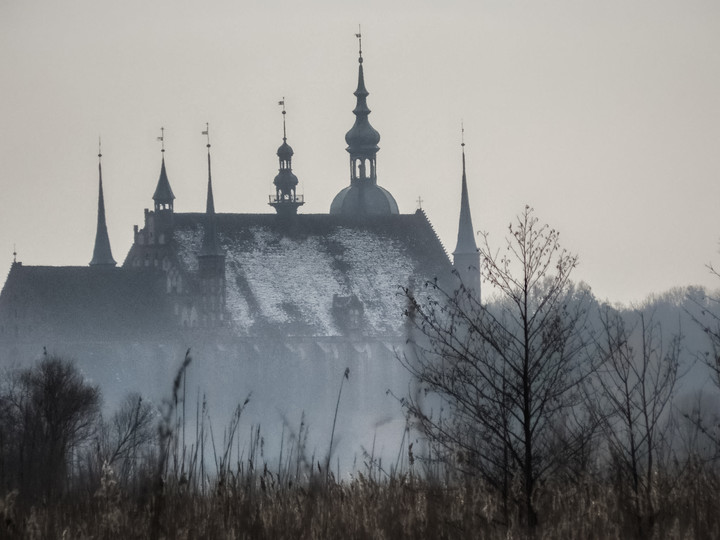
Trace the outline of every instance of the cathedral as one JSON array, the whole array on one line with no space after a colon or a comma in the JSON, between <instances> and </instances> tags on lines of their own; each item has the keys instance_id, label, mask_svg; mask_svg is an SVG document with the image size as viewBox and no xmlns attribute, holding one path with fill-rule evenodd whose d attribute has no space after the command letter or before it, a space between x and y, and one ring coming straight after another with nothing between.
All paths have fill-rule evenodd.
<instances>
[{"instance_id":1,"label":"cathedral","mask_svg":"<svg viewBox=\"0 0 720 540\"><path fill-rule=\"evenodd\" d=\"M153 210L145 209L143 227L135 226L133 245L119 268L113 258L106 223L100 162L96 241L89 267L26 266L14 261L0 297L0 340L46 344L66 340L130 340L149 335L164 339L176 334L198 333L228 337L332 337L393 339L401 333L404 301L399 289L450 275L453 266L423 210L401 215L392 194L378 184L376 165L380 136L370 123L361 50L359 60L354 124L345 136L350 163L350 183L335 196L327 214L302 214L303 197L295 192L299 181L292 169L293 148L288 144L284 121L282 143L277 151L279 166L274 182L275 194L270 196L271 211L264 214L223 214L215 213L209 138L207 146L208 174L205 213L175 213L175 196L166 167L163 148L159 176L153 195ZM463 174L457 246L453 254L455 271L467 285L479 291L479 261L470 213L463 151Z\"/></svg>"},{"instance_id":2,"label":"cathedral","mask_svg":"<svg viewBox=\"0 0 720 540\"><path fill-rule=\"evenodd\" d=\"M89 376L107 386L136 387L152 394L155 379L168 380L168 373L187 347L204 359L204 375L214 371L213 381L245 380L248 388L257 388L257 380L307 377L319 380L317 391L323 393L345 366L360 374L360 387L373 384L381 388L397 369L396 352L406 341L404 312L408 304L402 288L414 288L436 279L461 281L480 296L479 257L470 213L464 154L457 245L450 259L423 210L403 215L391 193L379 185L376 166L380 135L370 123L362 53L360 49L354 123L345 136L349 158L349 184L336 194L326 214L303 214L304 198L295 192L299 181L292 168L293 149L288 143L283 102L283 138L277 151L278 169L267 213L219 213L215 211L209 134L207 148L207 194L204 213L175 213L175 195L163 152L151 210L146 208L142 226L134 226L132 246L120 266L113 257L106 224L100 155L97 230L92 259L86 267L27 266L15 260L0 295L0 363L36 355L43 348L78 359ZM289 384L279 384L276 398L301 401L308 388L288 390ZM364 392L360 402L374 399Z\"/></svg>"}]
</instances>

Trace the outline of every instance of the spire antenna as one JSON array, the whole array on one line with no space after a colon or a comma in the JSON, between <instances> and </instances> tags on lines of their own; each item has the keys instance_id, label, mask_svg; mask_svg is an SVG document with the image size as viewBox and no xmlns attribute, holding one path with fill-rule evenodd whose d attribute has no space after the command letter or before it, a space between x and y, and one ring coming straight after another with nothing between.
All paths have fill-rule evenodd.
<instances>
[{"instance_id":1,"label":"spire antenna","mask_svg":"<svg viewBox=\"0 0 720 540\"><path fill-rule=\"evenodd\" d=\"M209 124L210 123L206 122L206 128L203 132L202 130L202 135L206 135L207 137L207 148L209 149L211 145L210 144L209 128Z\"/></svg>"},{"instance_id":2,"label":"spire antenna","mask_svg":"<svg viewBox=\"0 0 720 540\"><path fill-rule=\"evenodd\" d=\"M286 117L285 100L284 95L282 99L282 100L278 102L278 105L282 106L283 129L283 140L285 143L287 138L286 135Z\"/></svg>"},{"instance_id":3,"label":"spire antenna","mask_svg":"<svg viewBox=\"0 0 720 540\"><path fill-rule=\"evenodd\" d=\"M361 26L359 23L358 28L358 33L355 34L357 39L358 39L359 45L359 61L361 64L363 60L362 57L362 41Z\"/></svg>"},{"instance_id":4,"label":"spire antenna","mask_svg":"<svg viewBox=\"0 0 720 540\"><path fill-rule=\"evenodd\" d=\"M161 127L161 136L157 137L157 140L161 142L161 153L165 154L163 153L165 152L164 143L164 127Z\"/></svg>"},{"instance_id":5,"label":"spire antenna","mask_svg":"<svg viewBox=\"0 0 720 540\"><path fill-rule=\"evenodd\" d=\"M16 244L13 244L13 263L17 263L17 255Z\"/></svg>"},{"instance_id":6,"label":"spire antenna","mask_svg":"<svg viewBox=\"0 0 720 540\"><path fill-rule=\"evenodd\" d=\"M207 211L208 214L214 214L214 202L212 193L211 176L211 163L210 148L211 148L209 132L209 124L210 123L206 122L206 129L201 133L207 137L207 143L206 145L208 153L208 184Z\"/></svg>"}]
</instances>

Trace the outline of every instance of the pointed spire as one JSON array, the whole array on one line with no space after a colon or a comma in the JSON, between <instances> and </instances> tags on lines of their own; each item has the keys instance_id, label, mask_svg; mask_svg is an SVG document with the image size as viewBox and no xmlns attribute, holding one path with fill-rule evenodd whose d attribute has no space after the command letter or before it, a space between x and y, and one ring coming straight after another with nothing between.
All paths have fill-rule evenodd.
<instances>
[{"instance_id":1,"label":"pointed spire","mask_svg":"<svg viewBox=\"0 0 720 540\"><path fill-rule=\"evenodd\" d=\"M477 253L477 248L470 210L466 173L465 160L464 126L462 129L462 181L461 200L459 224L457 245L453 254L460 254Z\"/></svg>"},{"instance_id":2,"label":"pointed spire","mask_svg":"<svg viewBox=\"0 0 720 540\"><path fill-rule=\"evenodd\" d=\"M99 177L98 206L96 235L93 256L89 266L115 266L116 262L112 256L106 223L102 178L101 159L102 155L99 141L98 165Z\"/></svg>"},{"instance_id":3,"label":"pointed spire","mask_svg":"<svg viewBox=\"0 0 720 540\"><path fill-rule=\"evenodd\" d=\"M204 232L202 244L199 256L223 256L224 254L220 246L217 233L216 219L212 186L211 169L211 164L209 128L209 124L206 123L206 130L201 133L207 136L208 181L207 188L206 210Z\"/></svg>"},{"instance_id":4,"label":"pointed spire","mask_svg":"<svg viewBox=\"0 0 720 540\"><path fill-rule=\"evenodd\" d=\"M477 248L470 210L465 162L464 126L462 132L462 183L460 213L457 245L453 254L453 263L454 269L464 288L475 301L480 302L481 294L480 263L480 254Z\"/></svg>"},{"instance_id":5,"label":"pointed spire","mask_svg":"<svg viewBox=\"0 0 720 540\"><path fill-rule=\"evenodd\" d=\"M380 140L380 135L369 123L368 116L371 112L367 104L367 97L369 93L366 88L364 77L362 50L362 36L359 32L356 36L359 40L358 77L358 83L357 88L354 94L356 97L356 106L353 112L356 117L354 125L347 133L345 138L348 145L347 150L351 155L351 157L375 158L375 155L379 149L378 144Z\"/></svg>"},{"instance_id":6,"label":"pointed spire","mask_svg":"<svg viewBox=\"0 0 720 540\"><path fill-rule=\"evenodd\" d=\"M175 197L171 188L166 171L164 156L165 151L164 144L164 127L161 128L161 136L156 139L161 142L161 152L162 158L161 167L161 171L153 198L156 210L172 210L173 202Z\"/></svg>"},{"instance_id":7,"label":"pointed spire","mask_svg":"<svg viewBox=\"0 0 720 540\"><path fill-rule=\"evenodd\" d=\"M377 174L377 154L379 147L380 135L370 124L368 118L370 111L367 105L368 92L365 85L362 50L362 35L359 31L356 35L359 44L358 73L358 84L355 92L356 106L353 112L355 116L354 126L345 135L350 161L350 186L343 189L334 198L330 207L330 214L341 214L370 217L374 215L399 214L397 203L390 193L378 185Z\"/></svg>"}]
</instances>

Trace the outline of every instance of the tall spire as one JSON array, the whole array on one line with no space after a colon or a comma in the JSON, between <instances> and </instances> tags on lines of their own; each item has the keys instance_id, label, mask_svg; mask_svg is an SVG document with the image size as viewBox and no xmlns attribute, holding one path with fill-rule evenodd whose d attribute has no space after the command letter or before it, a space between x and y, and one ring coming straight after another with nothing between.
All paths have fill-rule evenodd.
<instances>
[{"instance_id":1,"label":"tall spire","mask_svg":"<svg viewBox=\"0 0 720 540\"><path fill-rule=\"evenodd\" d=\"M201 294L201 310L202 324L209 327L221 325L225 317L225 304L226 300L225 283L225 252L221 249L218 237L212 185L209 128L209 124L206 124L206 129L201 133L207 136L208 168L208 176L206 210L204 226L204 233L200 251L197 255Z\"/></svg>"},{"instance_id":2,"label":"tall spire","mask_svg":"<svg viewBox=\"0 0 720 540\"><path fill-rule=\"evenodd\" d=\"M464 126L462 128L462 180L460 212L457 243L453 256L455 269L466 288L473 290L476 297L480 299L480 262L471 215L469 201L466 172L465 157Z\"/></svg>"},{"instance_id":3,"label":"tall spire","mask_svg":"<svg viewBox=\"0 0 720 540\"><path fill-rule=\"evenodd\" d=\"M201 250L198 256L223 256L224 254L219 244L217 233L216 219L212 186L210 149L209 124L206 124L206 130L202 132L207 138L208 181L207 186L206 212L205 219L204 233Z\"/></svg>"},{"instance_id":4,"label":"tall spire","mask_svg":"<svg viewBox=\"0 0 720 540\"><path fill-rule=\"evenodd\" d=\"M173 202L175 197L171 188L166 171L164 156L165 151L164 144L164 127L161 128L161 136L156 139L161 142L161 153L162 157L160 174L153 198L155 202L155 211L164 210L173 210Z\"/></svg>"},{"instance_id":5,"label":"tall spire","mask_svg":"<svg viewBox=\"0 0 720 540\"><path fill-rule=\"evenodd\" d=\"M454 253L477 253L477 248L470 210L467 183L465 157L464 128L462 128L463 135L462 150L462 181L461 198L460 213L457 244Z\"/></svg>"},{"instance_id":6,"label":"tall spire","mask_svg":"<svg viewBox=\"0 0 720 540\"><path fill-rule=\"evenodd\" d=\"M100 139L99 142L98 164L99 178L98 205L96 236L93 253L93 257L89 266L115 266L116 262L112 256L106 223L102 178L101 159L102 155L101 152Z\"/></svg>"},{"instance_id":7,"label":"tall spire","mask_svg":"<svg viewBox=\"0 0 720 540\"><path fill-rule=\"evenodd\" d=\"M365 85L362 48L362 35L359 31L356 35L359 44L358 71L358 84L355 92L356 100L354 125L346 134L347 151L350 155L350 186L343 189L334 198L330 207L330 214L338 214L360 216L399 214L397 203L391 194L377 184L377 154L379 147L380 135L369 123L368 117L371 112L367 105L368 92Z\"/></svg>"}]
</instances>

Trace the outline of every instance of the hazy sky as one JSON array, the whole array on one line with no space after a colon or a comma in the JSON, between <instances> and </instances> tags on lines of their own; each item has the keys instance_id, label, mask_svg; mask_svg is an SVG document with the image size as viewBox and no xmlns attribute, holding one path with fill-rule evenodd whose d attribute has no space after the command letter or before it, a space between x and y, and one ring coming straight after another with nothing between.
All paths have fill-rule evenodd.
<instances>
[{"instance_id":1,"label":"hazy sky","mask_svg":"<svg viewBox=\"0 0 720 540\"><path fill-rule=\"evenodd\" d=\"M460 122L464 120L470 197L474 223L499 246L510 220L529 203L541 219L560 230L564 246L581 256L575 279L586 281L601 299L629 302L677 285L700 284L718 287L704 265L720 258L720 3L715 0L537 0L453 1L361 2L309 0L304 2L79 0L67 2L6 0L0 3L0 161L3 192L0 201L0 268L9 268L14 244L24 265L86 265L92 257L97 203L97 138L102 135L105 198L113 256L122 263L132 241L132 224L142 225L144 207L150 207L160 165L159 127L166 127L166 162L178 212L203 210L206 176L204 125L210 123L216 208L221 212L267 212L283 129L278 100L286 97L289 142L295 150L293 165L306 199L303 213L327 213L333 196L350 182L344 133L352 126L357 69L357 25L361 22L371 124L381 133L378 181L394 195L403 214L416 210L418 197L448 251L455 246L460 186Z\"/></svg>"}]
</instances>

